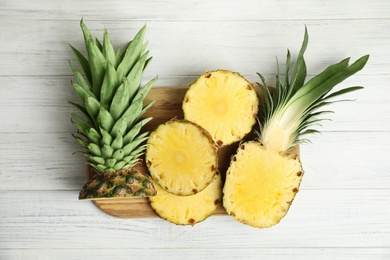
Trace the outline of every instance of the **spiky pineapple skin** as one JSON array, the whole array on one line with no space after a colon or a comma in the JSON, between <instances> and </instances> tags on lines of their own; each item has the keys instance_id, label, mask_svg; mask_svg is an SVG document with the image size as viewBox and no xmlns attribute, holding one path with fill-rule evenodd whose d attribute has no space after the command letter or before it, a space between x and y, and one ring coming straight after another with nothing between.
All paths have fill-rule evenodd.
<instances>
[{"instance_id":1,"label":"spiky pineapple skin","mask_svg":"<svg viewBox=\"0 0 390 260\"><path fill-rule=\"evenodd\" d=\"M156 184L157 191L157 195L149 198L150 204L154 211L162 218L172 223L179 225L194 225L204 220L214 212L221 201L222 193L222 180L220 174L216 174L210 184L203 190L195 195L185 196L181 196L175 195L166 191L160 186Z\"/></svg>"},{"instance_id":2,"label":"spiky pineapple skin","mask_svg":"<svg viewBox=\"0 0 390 260\"><path fill-rule=\"evenodd\" d=\"M203 190L213 179L218 170L218 163L217 148L207 131L195 123L185 120L178 120L174 119L160 125L151 133L147 142L145 161L153 180L167 191L176 195L180 195L184 196L193 195Z\"/></svg>"},{"instance_id":3,"label":"spiky pineapple skin","mask_svg":"<svg viewBox=\"0 0 390 260\"><path fill-rule=\"evenodd\" d=\"M226 174L226 179L223 191L223 205L229 215L231 215L237 220L245 224L258 228L266 228L276 225L286 214L299 189L303 174L303 170L300 161L296 155L292 154L284 154L266 148L260 142L254 141L250 141L241 144L232 159Z\"/></svg>"},{"instance_id":4,"label":"spiky pineapple skin","mask_svg":"<svg viewBox=\"0 0 390 260\"><path fill-rule=\"evenodd\" d=\"M252 84L243 77L239 73L228 70L215 70L217 71L206 72L200 76L188 89L183 100L182 106L185 119L196 123L206 129L211 135L214 141L220 146L225 146L241 140L245 135L249 133L256 122L256 117L258 110L258 100L256 92Z\"/></svg>"},{"instance_id":5,"label":"spiky pineapple skin","mask_svg":"<svg viewBox=\"0 0 390 260\"><path fill-rule=\"evenodd\" d=\"M88 199L117 198L142 197L146 197L155 196L157 193L156 189L150 176L136 169L127 169L111 173L98 173L84 185L79 194L79 199Z\"/></svg>"}]
</instances>

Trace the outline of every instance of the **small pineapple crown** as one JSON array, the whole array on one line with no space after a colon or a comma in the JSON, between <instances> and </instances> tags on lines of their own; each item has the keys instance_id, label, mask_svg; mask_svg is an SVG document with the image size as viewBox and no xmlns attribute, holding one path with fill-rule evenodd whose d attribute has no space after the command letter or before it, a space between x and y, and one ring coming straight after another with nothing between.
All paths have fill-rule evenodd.
<instances>
[{"instance_id":1,"label":"small pineapple crown","mask_svg":"<svg viewBox=\"0 0 390 260\"><path fill-rule=\"evenodd\" d=\"M151 102L144 107L143 101L156 80L157 76L142 87L140 86L143 72L151 60L148 56L149 52L145 50L148 44L143 42L146 26L142 27L132 40L128 43L123 52L114 50L112 43L106 30L104 32L102 44L98 39L94 39L82 19L80 25L83 33L87 57L74 47L70 46L79 62L82 72L70 62L69 63L76 80L72 84L81 101L81 104L70 102L80 113L73 113L70 119L79 132L73 136L87 152L83 152L88 159L88 164L99 172L113 172L132 167L143 153L146 146L141 144L148 138L148 132L140 134L142 127L153 118L140 118L155 102Z\"/></svg>"},{"instance_id":2,"label":"small pineapple crown","mask_svg":"<svg viewBox=\"0 0 390 260\"><path fill-rule=\"evenodd\" d=\"M307 28L305 28L304 40L296 60L294 68L291 77L289 76L291 64L291 56L288 50L287 57L284 81L282 81L280 76L279 63L277 67L276 85L274 90L270 90L267 85L263 76L258 73L263 84L256 83L261 89L263 97L261 99L261 115L264 121L260 125L260 132L257 133L260 140L266 147L282 152L287 152L291 150L298 144L309 140L303 137L309 134L320 132L312 127L325 118L320 116L333 111L325 110L320 110L325 106L335 102L334 98L347 93L364 88L360 86L348 87L332 93L329 92L337 85L363 68L368 60L369 56L365 55L349 66L349 58L343 60L326 68L325 70L305 83L305 80L307 72L304 54L308 44L308 35Z\"/></svg>"}]
</instances>

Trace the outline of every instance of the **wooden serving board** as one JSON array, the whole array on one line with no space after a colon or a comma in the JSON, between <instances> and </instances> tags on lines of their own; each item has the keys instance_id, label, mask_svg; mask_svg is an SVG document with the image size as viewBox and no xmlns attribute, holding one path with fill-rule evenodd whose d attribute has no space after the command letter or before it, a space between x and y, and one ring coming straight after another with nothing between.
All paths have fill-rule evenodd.
<instances>
[{"instance_id":1,"label":"wooden serving board","mask_svg":"<svg viewBox=\"0 0 390 260\"><path fill-rule=\"evenodd\" d=\"M145 117L154 117L144 128L143 131L151 131L156 130L157 126L170 120L173 118L181 119L183 118L182 105L182 101L188 88L178 88L162 87L160 88L152 88L145 100L145 104L146 104L153 100L156 100L155 104L142 116ZM110 215L121 218L143 218L158 217L158 216L149 205L148 198L125 198L123 199L111 199L93 200L94 204L102 211ZM224 179L224 177L229 164L230 156L236 151L238 143L222 148L218 150L219 163L219 169ZM227 214L220 204L214 213L216 215L223 215ZM143 170L147 171L146 165L137 165ZM89 171L89 178L91 178L94 174L90 168Z\"/></svg>"},{"instance_id":2,"label":"wooden serving board","mask_svg":"<svg viewBox=\"0 0 390 260\"><path fill-rule=\"evenodd\" d=\"M157 126L174 118L179 119L183 119L182 105L182 101L186 92L188 87L162 87L158 88L152 88L145 100L145 105L151 101L156 100L155 104L142 116L145 117L153 117L153 119L146 125L142 131L151 131L156 130ZM93 200L94 204L102 211L110 215L121 218L143 218L158 217L158 216L149 205L148 198L125 198L123 199L109 199ZM238 147L238 143L237 143L223 147L218 150L218 167L224 182L226 171L229 165L231 156L234 154ZM213 215L225 215L227 214L223 207L219 205ZM146 165L142 164L137 166L140 170L147 171ZM91 178L94 174L90 168L89 171L89 178ZM253 139L253 134L248 134L249 139ZM298 146L294 153L299 154L299 150Z\"/></svg>"}]
</instances>

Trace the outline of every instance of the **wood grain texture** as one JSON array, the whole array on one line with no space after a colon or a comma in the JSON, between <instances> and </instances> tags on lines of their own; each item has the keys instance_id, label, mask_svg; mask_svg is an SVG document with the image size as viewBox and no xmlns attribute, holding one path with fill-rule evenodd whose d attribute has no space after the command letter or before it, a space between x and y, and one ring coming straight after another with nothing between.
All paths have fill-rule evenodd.
<instances>
[{"instance_id":1,"label":"wood grain texture","mask_svg":"<svg viewBox=\"0 0 390 260\"><path fill-rule=\"evenodd\" d=\"M213 259L390 259L390 164L388 147L390 143L390 97L389 93L390 71L390 1L376 0L330 0L268 1L244 0L239 2L218 0L212 1L196 0L106 1L100 0L70 1L48 0L0 0L0 22L1 30L0 57L0 259L104 259L108 258ZM303 36L304 24L308 27L310 39L306 55L309 79L330 64L349 56L354 60L365 54L371 55L366 68L339 86L363 85L365 89L349 96L357 101L337 103L330 107L337 112L330 116L333 121L323 123L323 135L311 137L313 143L300 147L305 174L300 190L287 216L274 228L262 230L254 229L238 223L228 216L213 216L193 227L177 226L155 217L126 219L116 218L103 213L92 202L76 200L78 193L85 181L86 167L82 156L71 154L80 148L70 135L75 129L70 122L70 113L75 111L66 102L78 100L70 84L72 77L67 61L75 62L69 43L79 48L83 46L79 22L82 17L95 36L101 38L104 28L108 30L116 47L120 47L136 33L140 26L147 24L147 38L153 60L145 73L144 83L158 74L157 87L186 87L206 70L227 69L239 72L251 81L259 81L256 72L261 72L272 85L275 81L277 56L282 69L287 47L293 55L298 52Z\"/></svg>"},{"instance_id":2,"label":"wood grain texture","mask_svg":"<svg viewBox=\"0 0 390 260\"><path fill-rule=\"evenodd\" d=\"M390 208L384 206L390 203L390 189L338 189L330 190L315 189L313 190L300 190L285 218L275 227L268 229L256 229L237 222L231 216L212 216L194 226L178 226L159 218L137 218L129 219L115 218L103 213L90 202L76 200L78 191L50 191L32 192L28 191L0 192L0 204L2 211L0 242L2 249L66 249L74 248L118 250L135 248L147 250L148 248L173 250L177 248L186 249L193 249L193 254L204 249L214 249L223 254L223 249L242 249L243 251L253 249L282 248L390 248L390 224L388 219Z\"/></svg>"}]
</instances>

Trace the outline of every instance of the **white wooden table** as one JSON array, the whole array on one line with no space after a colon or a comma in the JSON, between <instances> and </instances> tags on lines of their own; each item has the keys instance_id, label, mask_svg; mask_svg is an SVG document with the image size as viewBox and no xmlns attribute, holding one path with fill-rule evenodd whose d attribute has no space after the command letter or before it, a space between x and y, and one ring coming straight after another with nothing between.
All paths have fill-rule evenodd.
<instances>
[{"instance_id":1,"label":"white wooden table","mask_svg":"<svg viewBox=\"0 0 390 260\"><path fill-rule=\"evenodd\" d=\"M381 0L333 1L264 1L254 0L232 1L179 0L128 1L0 0L0 259L133 259L142 257L150 259L390 259L390 1ZM269 229L255 229L236 222L229 216L214 216L195 226L176 226L158 218L146 219L120 219L111 217L101 212L92 203L77 201L78 193L85 181L84 157L71 154L79 148L70 134L75 131L69 120L73 109L66 101L78 99L70 84L72 77L67 60L75 61L68 43L80 48L83 44L79 21L82 17L94 35L100 38L106 27L117 47L129 40L142 25L146 23L150 51L154 58L145 75L145 81L159 74L158 86L187 86L205 70L228 69L239 72L252 81L259 81L255 72L262 72L272 85L276 71L276 55L283 66L287 47L295 55L299 49L303 38L304 24L308 27L310 39L306 56L309 78L329 65L351 55L352 60L366 54L372 55L365 69L339 86L363 85L365 89L349 96L357 101L334 104L333 122L324 122L321 136L312 137L313 144L301 146L301 155L305 172L301 188L287 216L276 226Z\"/></svg>"}]
</instances>

